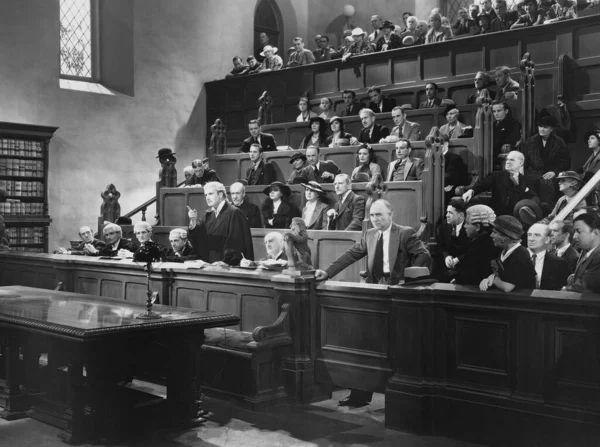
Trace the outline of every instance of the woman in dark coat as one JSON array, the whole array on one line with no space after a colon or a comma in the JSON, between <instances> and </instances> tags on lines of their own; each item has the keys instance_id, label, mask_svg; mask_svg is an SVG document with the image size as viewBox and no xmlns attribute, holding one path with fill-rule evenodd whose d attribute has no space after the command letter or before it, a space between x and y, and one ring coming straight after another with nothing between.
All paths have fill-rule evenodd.
<instances>
[{"instance_id":1,"label":"woman in dark coat","mask_svg":"<svg viewBox=\"0 0 600 447\"><path fill-rule=\"evenodd\" d=\"M299 209L290 199L291 191L289 187L281 182L276 181L264 189L263 193L269 196L261 206L261 211L266 228L290 228L291 221L295 217L300 217L301 213Z\"/></svg>"},{"instance_id":2,"label":"woman in dark coat","mask_svg":"<svg viewBox=\"0 0 600 447\"><path fill-rule=\"evenodd\" d=\"M305 149L310 146L323 147L326 145L327 137L327 128L325 120L318 116L310 118L309 125L310 130L311 128L311 133L306 136L302 141L298 149Z\"/></svg>"},{"instance_id":3,"label":"woman in dark coat","mask_svg":"<svg viewBox=\"0 0 600 447\"><path fill-rule=\"evenodd\" d=\"M581 174L584 184L588 182L600 169L600 130L595 130L586 133L585 141L592 152L590 156L583 166L583 167L576 170L577 173ZM588 203L596 205L600 202L598 198L600 195L600 185L595 188L595 193L588 196Z\"/></svg>"}]
</instances>

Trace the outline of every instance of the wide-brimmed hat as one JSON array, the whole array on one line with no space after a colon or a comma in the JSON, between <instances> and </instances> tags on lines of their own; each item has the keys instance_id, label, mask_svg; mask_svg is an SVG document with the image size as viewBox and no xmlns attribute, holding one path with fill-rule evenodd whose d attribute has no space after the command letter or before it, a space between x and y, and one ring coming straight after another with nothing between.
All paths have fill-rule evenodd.
<instances>
[{"instance_id":1,"label":"wide-brimmed hat","mask_svg":"<svg viewBox=\"0 0 600 447\"><path fill-rule=\"evenodd\" d=\"M173 149L167 148L162 148L158 150L158 156L155 158L161 158L172 155L173 155L177 154L171 150Z\"/></svg>"},{"instance_id":2,"label":"wide-brimmed hat","mask_svg":"<svg viewBox=\"0 0 600 447\"><path fill-rule=\"evenodd\" d=\"M310 181L307 183L302 183L301 185L307 189L309 189L316 192L320 194L325 194L325 192L322 188L322 187L318 182L314 181Z\"/></svg>"},{"instance_id":3,"label":"wide-brimmed hat","mask_svg":"<svg viewBox=\"0 0 600 447\"><path fill-rule=\"evenodd\" d=\"M559 174L556 178L556 180L565 179L573 179L581 183L583 182L582 176L576 172L574 171L564 171L559 173Z\"/></svg>"},{"instance_id":4,"label":"wide-brimmed hat","mask_svg":"<svg viewBox=\"0 0 600 447\"><path fill-rule=\"evenodd\" d=\"M343 118L338 116L334 116L329 119L329 127L335 121L339 122L342 126L344 123Z\"/></svg>"},{"instance_id":5,"label":"wide-brimmed hat","mask_svg":"<svg viewBox=\"0 0 600 447\"><path fill-rule=\"evenodd\" d=\"M437 279L433 278L430 274L428 267L421 267L415 266L405 268L404 273L404 285L424 285L431 284L437 282Z\"/></svg>"},{"instance_id":6,"label":"wide-brimmed hat","mask_svg":"<svg viewBox=\"0 0 600 447\"><path fill-rule=\"evenodd\" d=\"M278 48L273 46L267 45L263 48L263 51L259 54L263 57L265 57L265 51L272 51L274 55L275 54L276 54L278 50Z\"/></svg>"},{"instance_id":7,"label":"wide-brimmed hat","mask_svg":"<svg viewBox=\"0 0 600 447\"><path fill-rule=\"evenodd\" d=\"M518 218L521 222L527 226L529 226L540 220L544 217L542 208L537 202L530 199L525 199L518 201L513 210L513 215Z\"/></svg>"},{"instance_id":8,"label":"wide-brimmed hat","mask_svg":"<svg viewBox=\"0 0 600 447\"><path fill-rule=\"evenodd\" d=\"M291 157L289 160L290 165L291 164L298 159L301 159L306 162L307 158L303 153L299 152L295 152Z\"/></svg>"},{"instance_id":9,"label":"wide-brimmed hat","mask_svg":"<svg viewBox=\"0 0 600 447\"><path fill-rule=\"evenodd\" d=\"M270 185L263 189L263 193L268 196L272 187L278 187L281 191L283 195L287 197L291 194L291 192L290 187L279 181L275 181L270 184Z\"/></svg>"},{"instance_id":10,"label":"wide-brimmed hat","mask_svg":"<svg viewBox=\"0 0 600 447\"><path fill-rule=\"evenodd\" d=\"M352 36L364 35L365 33L361 28L357 27L352 30Z\"/></svg>"},{"instance_id":11,"label":"wide-brimmed hat","mask_svg":"<svg viewBox=\"0 0 600 447\"><path fill-rule=\"evenodd\" d=\"M301 184L309 182L306 176L307 175L299 174L301 175L296 175L293 179L291 183L294 184Z\"/></svg>"},{"instance_id":12,"label":"wide-brimmed hat","mask_svg":"<svg viewBox=\"0 0 600 447\"><path fill-rule=\"evenodd\" d=\"M523 227L521 223L518 219L512 216L507 215L503 215L497 217L494 221L490 223L492 227L498 231L498 232L515 240L519 240L522 236L524 232Z\"/></svg>"},{"instance_id":13,"label":"wide-brimmed hat","mask_svg":"<svg viewBox=\"0 0 600 447\"><path fill-rule=\"evenodd\" d=\"M456 110L460 115L460 112L457 107L454 103L450 104L446 104L444 112L443 116L446 117L448 113L454 110Z\"/></svg>"},{"instance_id":14,"label":"wide-brimmed hat","mask_svg":"<svg viewBox=\"0 0 600 447\"><path fill-rule=\"evenodd\" d=\"M595 136L600 142L600 130L598 129L594 130L593 130L586 132L584 142L586 142L588 141L590 136Z\"/></svg>"},{"instance_id":15,"label":"wide-brimmed hat","mask_svg":"<svg viewBox=\"0 0 600 447\"><path fill-rule=\"evenodd\" d=\"M395 26L391 21L387 20L385 21L384 21L380 27L380 29L388 28L392 30L396 29L395 28Z\"/></svg>"},{"instance_id":16,"label":"wide-brimmed hat","mask_svg":"<svg viewBox=\"0 0 600 447\"><path fill-rule=\"evenodd\" d=\"M486 205L481 204L477 204L472 206L467 209L467 213L469 217L472 224L481 224L485 226L489 225L495 221L496 216L492 208Z\"/></svg>"},{"instance_id":17,"label":"wide-brimmed hat","mask_svg":"<svg viewBox=\"0 0 600 447\"><path fill-rule=\"evenodd\" d=\"M353 183L369 182L371 180L369 174L368 174L365 172L357 172L354 176Z\"/></svg>"},{"instance_id":18,"label":"wide-brimmed hat","mask_svg":"<svg viewBox=\"0 0 600 447\"><path fill-rule=\"evenodd\" d=\"M550 127L555 127L557 126L557 122L555 118L547 112L544 109L536 121L537 126Z\"/></svg>"},{"instance_id":19,"label":"wide-brimmed hat","mask_svg":"<svg viewBox=\"0 0 600 447\"><path fill-rule=\"evenodd\" d=\"M323 129L326 129L326 121L322 117L318 116L314 117L311 117L309 120L308 127L311 128L312 124L316 121L318 121L320 125L320 131L323 131Z\"/></svg>"}]
</instances>

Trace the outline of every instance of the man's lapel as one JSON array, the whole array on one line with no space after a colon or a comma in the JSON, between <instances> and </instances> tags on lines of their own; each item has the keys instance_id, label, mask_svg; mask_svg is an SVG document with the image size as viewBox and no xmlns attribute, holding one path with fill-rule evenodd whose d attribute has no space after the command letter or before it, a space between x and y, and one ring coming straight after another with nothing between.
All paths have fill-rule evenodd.
<instances>
[{"instance_id":1,"label":"man's lapel","mask_svg":"<svg viewBox=\"0 0 600 447\"><path fill-rule=\"evenodd\" d=\"M340 206L338 213L339 214L341 215L345 210L352 199L353 197L353 193L351 190L350 192L346 198L342 203Z\"/></svg>"},{"instance_id":2,"label":"man's lapel","mask_svg":"<svg viewBox=\"0 0 600 447\"><path fill-rule=\"evenodd\" d=\"M308 225L307 227L310 227L315 223L321 212L321 211L325 205L321 202L318 202L316 207L315 208Z\"/></svg>"},{"instance_id":3,"label":"man's lapel","mask_svg":"<svg viewBox=\"0 0 600 447\"><path fill-rule=\"evenodd\" d=\"M260 184L258 182L264 166L264 160L261 160L258 165L256 169L255 176L254 178L256 183L254 184Z\"/></svg>"},{"instance_id":4,"label":"man's lapel","mask_svg":"<svg viewBox=\"0 0 600 447\"><path fill-rule=\"evenodd\" d=\"M404 169L404 173L403 174L405 182L407 178L413 163L411 158L409 157L406 162Z\"/></svg>"}]
</instances>

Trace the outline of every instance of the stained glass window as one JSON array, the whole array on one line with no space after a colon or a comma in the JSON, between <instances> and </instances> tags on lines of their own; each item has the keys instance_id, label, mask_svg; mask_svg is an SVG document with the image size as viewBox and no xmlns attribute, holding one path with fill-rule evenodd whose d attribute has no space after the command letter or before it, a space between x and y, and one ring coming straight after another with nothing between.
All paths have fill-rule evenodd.
<instances>
[{"instance_id":1,"label":"stained glass window","mask_svg":"<svg viewBox=\"0 0 600 447\"><path fill-rule=\"evenodd\" d=\"M93 78L93 70L92 63L93 59L92 22L92 9L91 0L60 0L60 72L62 77Z\"/></svg>"}]
</instances>

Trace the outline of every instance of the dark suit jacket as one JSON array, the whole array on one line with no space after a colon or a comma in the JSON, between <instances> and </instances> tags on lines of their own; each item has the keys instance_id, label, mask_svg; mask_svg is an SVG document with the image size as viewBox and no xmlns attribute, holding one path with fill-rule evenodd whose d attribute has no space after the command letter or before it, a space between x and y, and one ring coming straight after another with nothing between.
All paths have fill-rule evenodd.
<instances>
[{"instance_id":1,"label":"dark suit jacket","mask_svg":"<svg viewBox=\"0 0 600 447\"><path fill-rule=\"evenodd\" d=\"M349 111L348 112L348 107L344 104L343 108L341 110L340 114L342 117L358 115L361 109L365 108L365 104L357 102L354 102L351 106Z\"/></svg>"},{"instance_id":2,"label":"dark suit jacket","mask_svg":"<svg viewBox=\"0 0 600 447\"><path fill-rule=\"evenodd\" d=\"M513 215L515 205L522 199L530 199L538 196L535 191L539 188L533 187L532 181L527 179L523 175L519 175L519 185L515 186L510 178L510 174L506 171L495 171L484 179L478 181L472 188L476 195L484 191L491 190L492 194L491 205L497 216L504 215Z\"/></svg>"},{"instance_id":3,"label":"dark suit jacket","mask_svg":"<svg viewBox=\"0 0 600 447\"><path fill-rule=\"evenodd\" d=\"M390 284L396 284L404 278L404 269L409 266L421 266L430 267L431 257L425 245L416 236L414 228L402 226L392 223L389 245ZM339 257L326 271L329 277L333 277L355 262L367 256L367 282L373 283L372 271L376 244L379 233L378 229L373 228L366 231L361 240Z\"/></svg>"},{"instance_id":4,"label":"dark suit jacket","mask_svg":"<svg viewBox=\"0 0 600 447\"><path fill-rule=\"evenodd\" d=\"M542 270L542 276L540 282L540 289L547 290L559 290L566 286L569 273L567 263L564 259L546 252L544 258L544 262Z\"/></svg>"},{"instance_id":5,"label":"dark suit jacket","mask_svg":"<svg viewBox=\"0 0 600 447\"><path fill-rule=\"evenodd\" d=\"M172 248L168 251L166 258L166 262L180 262L182 263L188 260L196 260L197 258L193 247L188 242L181 252L181 256L177 256Z\"/></svg>"},{"instance_id":6,"label":"dark suit jacket","mask_svg":"<svg viewBox=\"0 0 600 447\"><path fill-rule=\"evenodd\" d=\"M275 215L273 211L273 201L268 197L261 205L261 211L263 218L265 228L289 228L291 223L292 218L301 216L301 212L293 202L281 199L282 201ZM273 219L273 224L268 223L268 219Z\"/></svg>"},{"instance_id":7,"label":"dark suit jacket","mask_svg":"<svg viewBox=\"0 0 600 447\"><path fill-rule=\"evenodd\" d=\"M574 278L572 284L566 288L567 290L579 292L587 292L600 293L600 247L597 247L592 253L589 258L584 259L586 253L582 252L577 267L574 274Z\"/></svg>"},{"instance_id":8,"label":"dark suit jacket","mask_svg":"<svg viewBox=\"0 0 600 447\"><path fill-rule=\"evenodd\" d=\"M341 205L339 201L335 203L333 208L338 214L338 216L330 221L329 230L362 231L362 222L365 216L365 199L351 191Z\"/></svg>"},{"instance_id":9,"label":"dark suit jacket","mask_svg":"<svg viewBox=\"0 0 600 447\"><path fill-rule=\"evenodd\" d=\"M514 148L521 137L521 126L519 122L510 116L499 122L494 122L493 137L493 166L502 165L501 160L497 157L501 152L502 145L509 144Z\"/></svg>"},{"instance_id":10,"label":"dark suit jacket","mask_svg":"<svg viewBox=\"0 0 600 447\"><path fill-rule=\"evenodd\" d=\"M277 146L273 135L260 132L260 143L264 151L277 151ZM253 137L250 137L245 140L240 148L239 152L248 153L251 145L255 143Z\"/></svg>"},{"instance_id":11,"label":"dark suit jacket","mask_svg":"<svg viewBox=\"0 0 600 447\"><path fill-rule=\"evenodd\" d=\"M467 104L475 104L478 97L479 97L479 93L477 91L467 97ZM493 100L494 100L496 96L496 92L487 88L487 90L492 101Z\"/></svg>"},{"instance_id":12,"label":"dark suit jacket","mask_svg":"<svg viewBox=\"0 0 600 447\"><path fill-rule=\"evenodd\" d=\"M434 101L434 103L433 107L441 107L441 105L442 99L436 96L433 101ZM419 109L428 108L432 108L428 106L427 107L428 100L426 100L419 104Z\"/></svg>"},{"instance_id":13,"label":"dark suit jacket","mask_svg":"<svg viewBox=\"0 0 600 447\"><path fill-rule=\"evenodd\" d=\"M491 261L499 256L500 249L494 245L494 242L488 234L483 233L470 240L466 253L458 257L459 261L457 268L457 274L455 278L457 284L478 286L483 279L489 276L492 272Z\"/></svg>"},{"instance_id":14,"label":"dark suit jacket","mask_svg":"<svg viewBox=\"0 0 600 447\"><path fill-rule=\"evenodd\" d=\"M341 170L333 161L321 160L319 164L319 170L317 173L315 168L311 165L304 168L303 172L306 177L308 181L315 181L319 183L333 183L334 178L329 178L325 179L321 177L324 172L332 173L335 176L341 173Z\"/></svg>"},{"instance_id":15,"label":"dark suit jacket","mask_svg":"<svg viewBox=\"0 0 600 447\"><path fill-rule=\"evenodd\" d=\"M97 239L94 239L91 244L95 249L99 251L99 253L97 254L89 254L84 251L84 248L86 244L83 240L76 248L75 248L69 251L71 255L76 255L99 256L102 249L106 246L105 242L102 241Z\"/></svg>"},{"instance_id":16,"label":"dark suit jacket","mask_svg":"<svg viewBox=\"0 0 600 447\"><path fill-rule=\"evenodd\" d=\"M469 238L467 237L464 222L459 232L459 236L457 238L452 232L452 226L446 223L442 224L444 225L439 226L436 238L438 255L444 260L447 256L458 257L464 255L467 251L469 243Z\"/></svg>"},{"instance_id":17,"label":"dark suit jacket","mask_svg":"<svg viewBox=\"0 0 600 447\"><path fill-rule=\"evenodd\" d=\"M568 249L560 257L566 261L569 273L570 274L574 274L580 254L571 244Z\"/></svg>"},{"instance_id":18,"label":"dark suit jacket","mask_svg":"<svg viewBox=\"0 0 600 447\"><path fill-rule=\"evenodd\" d=\"M192 177L189 182L186 182L187 185L194 185L199 184L203 186L207 183L212 181L221 182L219 177L215 170L209 168L209 169L205 170L202 176L203 177L199 177L194 173Z\"/></svg>"},{"instance_id":19,"label":"dark suit jacket","mask_svg":"<svg viewBox=\"0 0 600 447\"><path fill-rule=\"evenodd\" d=\"M460 155L452 153L448 151L444 156L445 164L445 185L452 185L454 186L465 185L469 183L468 174L468 167Z\"/></svg>"},{"instance_id":20,"label":"dark suit jacket","mask_svg":"<svg viewBox=\"0 0 600 447\"><path fill-rule=\"evenodd\" d=\"M246 200L245 199L238 208L243 212L247 219L249 224L250 228L263 228L261 220L261 213L258 207L251 203Z\"/></svg>"},{"instance_id":21,"label":"dark suit jacket","mask_svg":"<svg viewBox=\"0 0 600 447\"><path fill-rule=\"evenodd\" d=\"M361 142L373 144L378 144L381 138L385 138L389 135L390 131L387 127L379 125L375 123L374 126L373 131L369 139L369 129L363 128L360 133L358 140Z\"/></svg>"},{"instance_id":22,"label":"dark suit jacket","mask_svg":"<svg viewBox=\"0 0 600 447\"><path fill-rule=\"evenodd\" d=\"M124 249L129 251L134 252L138 249L137 245L125 238L121 238L117 247L114 251L112 248L112 246L106 245L101 249L99 255L102 256L117 256L119 250Z\"/></svg>"},{"instance_id":23,"label":"dark suit jacket","mask_svg":"<svg viewBox=\"0 0 600 447\"><path fill-rule=\"evenodd\" d=\"M248 185L269 185L276 180L276 175L275 171L273 167L270 163L261 160L257 168L257 171L252 182L250 182L250 176L253 166L247 169L246 174L246 178L248 182Z\"/></svg>"},{"instance_id":24,"label":"dark suit jacket","mask_svg":"<svg viewBox=\"0 0 600 447\"><path fill-rule=\"evenodd\" d=\"M383 104L383 110L380 110L379 106L374 102L370 103L369 107L373 112L378 113L382 113L391 112L394 107L396 107L396 100L392 98L385 98L385 96L382 100Z\"/></svg>"},{"instance_id":25,"label":"dark suit jacket","mask_svg":"<svg viewBox=\"0 0 600 447\"><path fill-rule=\"evenodd\" d=\"M307 230L326 230L327 217L326 214L330 207L326 204L320 201L318 201L315 207L315 209L307 226ZM304 220L306 213L306 206L302 211L302 217Z\"/></svg>"}]
</instances>

